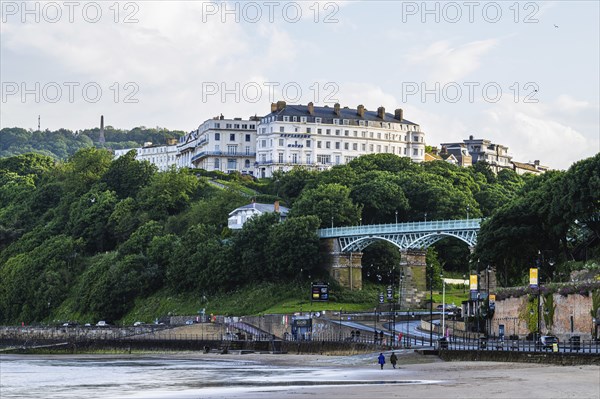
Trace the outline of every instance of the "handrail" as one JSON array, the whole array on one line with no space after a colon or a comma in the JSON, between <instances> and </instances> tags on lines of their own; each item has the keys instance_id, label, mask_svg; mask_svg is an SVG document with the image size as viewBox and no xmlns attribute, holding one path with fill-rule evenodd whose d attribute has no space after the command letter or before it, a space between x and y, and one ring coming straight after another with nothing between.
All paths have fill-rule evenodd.
<instances>
[{"instance_id":1,"label":"handrail","mask_svg":"<svg viewBox=\"0 0 600 399\"><path fill-rule=\"evenodd\" d=\"M479 230L482 219L461 219L457 220L449 220L418 222L412 222L385 224L338 227L318 229L319 238L328 238L346 236L357 236L377 234L412 233L435 232L457 230Z\"/></svg>"}]
</instances>

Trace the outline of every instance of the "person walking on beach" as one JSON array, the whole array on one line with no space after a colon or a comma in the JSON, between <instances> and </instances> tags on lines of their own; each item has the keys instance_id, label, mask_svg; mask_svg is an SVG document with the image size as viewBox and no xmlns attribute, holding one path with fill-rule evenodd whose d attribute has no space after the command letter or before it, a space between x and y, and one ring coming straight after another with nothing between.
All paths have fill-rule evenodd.
<instances>
[{"instance_id":1,"label":"person walking on beach","mask_svg":"<svg viewBox=\"0 0 600 399\"><path fill-rule=\"evenodd\" d=\"M385 363L385 355L384 357L383 353L379 353L381 354L378 357L378 362L380 365L380 366L382 370Z\"/></svg>"},{"instance_id":2,"label":"person walking on beach","mask_svg":"<svg viewBox=\"0 0 600 399\"><path fill-rule=\"evenodd\" d=\"M390 357L390 362L395 370L397 362L398 359L394 352L393 351Z\"/></svg>"}]
</instances>

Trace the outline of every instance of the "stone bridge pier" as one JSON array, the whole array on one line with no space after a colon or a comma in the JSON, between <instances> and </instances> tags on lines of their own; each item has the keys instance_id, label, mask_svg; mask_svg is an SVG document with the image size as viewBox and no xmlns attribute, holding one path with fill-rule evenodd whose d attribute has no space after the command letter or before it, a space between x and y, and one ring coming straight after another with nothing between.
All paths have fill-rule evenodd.
<instances>
[{"instance_id":1,"label":"stone bridge pier","mask_svg":"<svg viewBox=\"0 0 600 399\"><path fill-rule=\"evenodd\" d=\"M337 239L325 239L322 244L328 256L328 260L327 269L332 277L343 287L353 290L362 290L362 267L361 263L362 257L362 252L342 252Z\"/></svg>"}]
</instances>

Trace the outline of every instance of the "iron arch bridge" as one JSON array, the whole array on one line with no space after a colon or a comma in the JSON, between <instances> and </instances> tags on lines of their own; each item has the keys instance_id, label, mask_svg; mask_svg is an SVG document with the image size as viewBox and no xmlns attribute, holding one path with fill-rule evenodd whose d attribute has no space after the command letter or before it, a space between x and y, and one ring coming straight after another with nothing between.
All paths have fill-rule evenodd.
<instances>
[{"instance_id":1,"label":"iron arch bridge","mask_svg":"<svg viewBox=\"0 0 600 399\"><path fill-rule=\"evenodd\" d=\"M464 220L448 220L372 225L326 228L318 230L319 238L324 239L337 239L342 252L360 252L369 245L378 240L388 241L402 250L427 248L439 240L446 237L454 237L466 243L471 247L476 246L477 234L480 228L481 219L468 219Z\"/></svg>"}]
</instances>

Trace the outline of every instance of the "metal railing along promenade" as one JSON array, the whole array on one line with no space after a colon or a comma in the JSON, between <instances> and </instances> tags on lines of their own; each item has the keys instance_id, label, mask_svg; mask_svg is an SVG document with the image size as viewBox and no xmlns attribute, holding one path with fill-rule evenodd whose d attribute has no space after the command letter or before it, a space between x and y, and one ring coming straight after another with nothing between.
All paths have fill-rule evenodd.
<instances>
[{"instance_id":1,"label":"metal railing along promenade","mask_svg":"<svg viewBox=\"0 0 600 399\"><path fill-rule=\"evenodd\" d=\"M478 339L472 339L456 340L452 339L445 342L436 341L436 346L441 350L446 350L471 351L475 350L484 351L508 351L527 352L550 353L567 353L596 354L600 355L600 340L583 340L575 342L559 342L555 347L550 345L544 346L539 342L528 340L514 340L486 339L482 338Z\"/></svg>"}]
</instances>

